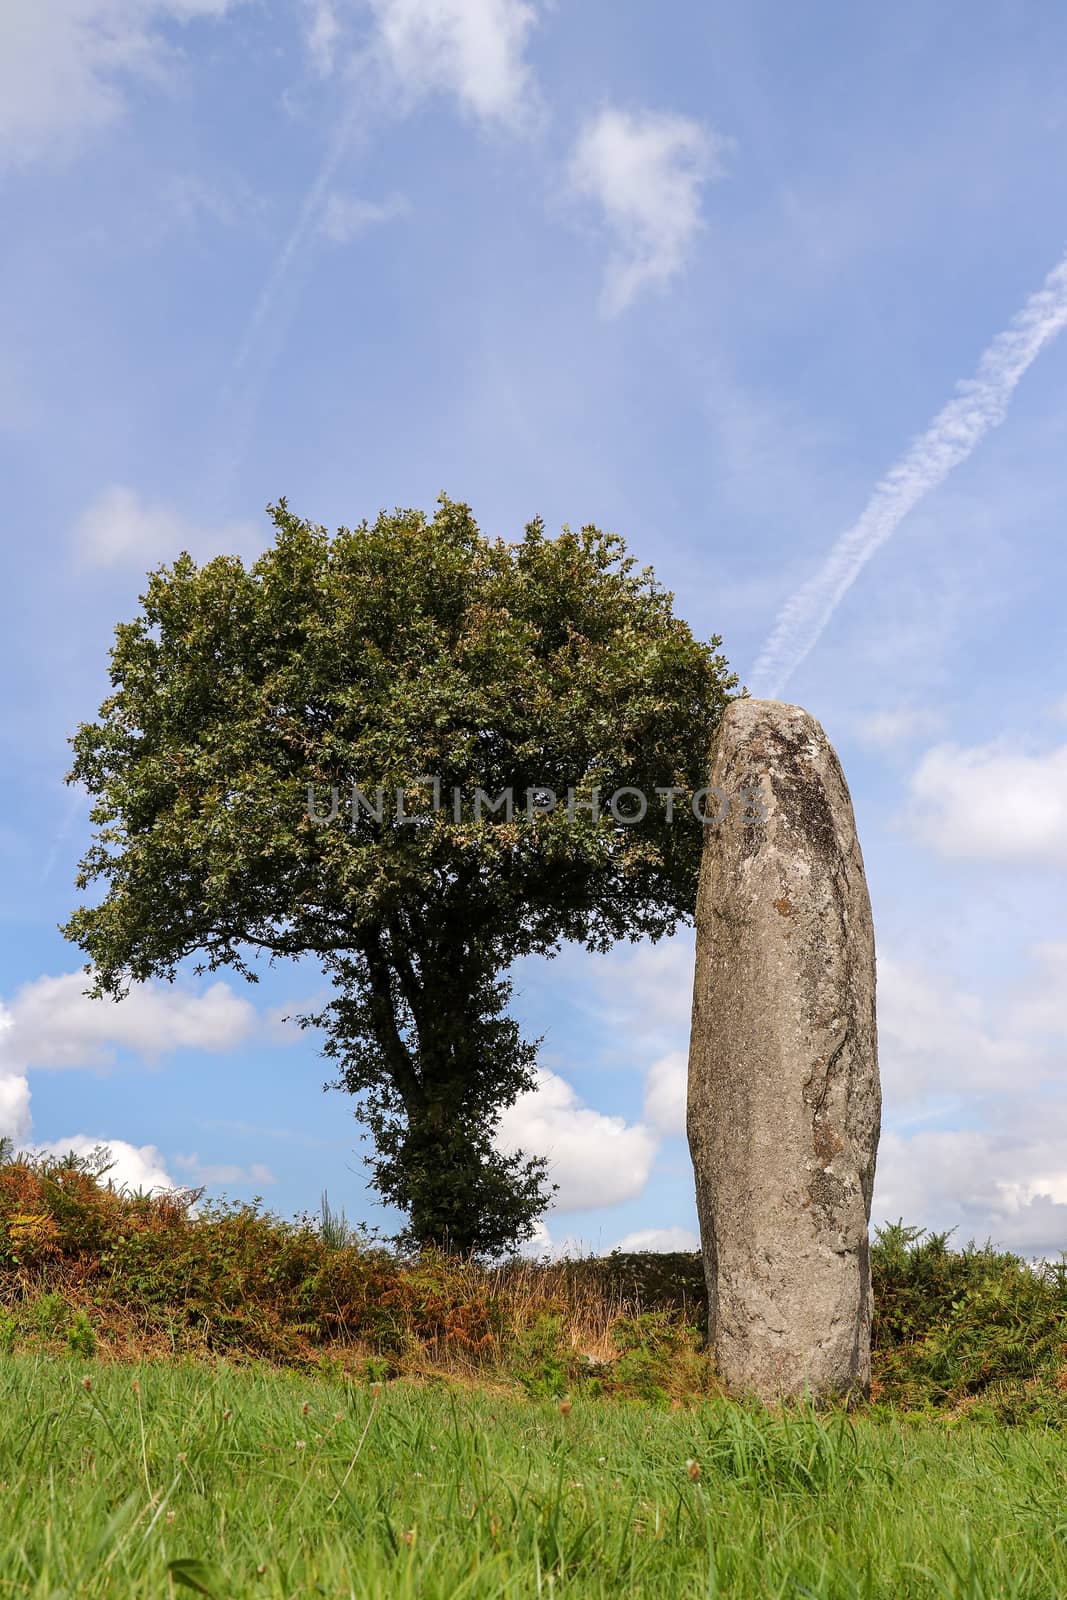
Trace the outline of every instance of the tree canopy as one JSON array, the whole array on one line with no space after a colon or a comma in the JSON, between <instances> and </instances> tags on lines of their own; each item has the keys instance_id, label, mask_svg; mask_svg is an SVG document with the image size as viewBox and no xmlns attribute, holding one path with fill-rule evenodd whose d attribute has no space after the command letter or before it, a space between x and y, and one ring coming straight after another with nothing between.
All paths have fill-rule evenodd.
<instances>
[{"instance_id":1,"label":"tree canopy","mask_svg":"<svg viewBox=\"0 0 1067 1600\"><path fill-rule=\"evenodd\" d=\"M507 1014L512 963L572 941L603 951L618 940L665 936L693 913L702 833L689 802L705 781L712 737L736 681L713 639L702 644L673 612L673 597L627 554L622 539L591 526L549 537L536 519L517 543L483 537L468 506L441 498L434 516L405 509L333 533L294 516L284 500L269 508L275 540L251 566L223 555L199 567L187 553L149 575L139 615L115 629L109 698L75 734L72 773L92 795L95 834L76 881L94 900L76 910L63 931L87 953L95 993L122 996L131 981L173 977L186 959L256 978L257 957L318 957L335 987L335 1000L313 1019L325 1029L325 1049L375 1139L372 1173L381 1194L407 1212L412 1240L496 1252L527 1235L549 1196L541 1158L499 1154L491 1139L501 1110L534 1082L535 1049Z\"/></svg>"}]
</instances>

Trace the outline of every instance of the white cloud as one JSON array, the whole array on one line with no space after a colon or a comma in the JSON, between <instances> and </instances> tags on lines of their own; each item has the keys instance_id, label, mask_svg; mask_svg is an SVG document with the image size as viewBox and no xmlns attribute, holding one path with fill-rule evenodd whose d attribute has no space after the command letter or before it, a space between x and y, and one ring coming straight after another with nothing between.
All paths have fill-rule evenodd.
<instances>
[{"instance_id":1,"label":"white cloud","mask_svg":"<svg viewBox=\"0 0 1067 1600\"><path fill-rule=\"evenodd\" d=\"M645 1081L644 1115L647 1121L664 1134L684 1133L686 1128L688 1065L687 1055L681 1051L673 1051L655 1061L649 1069Z\"/></svg>"},{"instance_id":2,"label":"white cloud","mask_svg":"<svg viewBox=\"0 0 1067 1600\"><path fill-rule=\"evenodd\" d=\"M380 203L332 192L326 198L318 224L319 233L333 243L344 244L374 226L406 215L411 209L405 196L395 194Z\"/></svg>"},{"instance_id":3,"label":"white cloud","mask_svg":"<svg viewBox=\"0 0 1067 1600\"><path fill-rule=\"evenodd\" d=\"M619 947L603 956L580 955L582 983L591 985L597 999L590 1004L607 1032L647 1051L663 1053L687 1046L692 1006L695 951L695 935L691 927L657 943L642 942L635 947Z\"/></svg>"},{"instance_id":4,"label":"white cloud","mask_svg":"<svg viewBox=\"0 0 1067 1600\"><path fill-rule=\"evenodd\" d=\"M1009 1013L1009 1024L1012 1028L1034 1035L1067 1038L1067 941L1046 941L1031 947L1031 955L1038 969L1034 979L1023 987Z\"/></svg>"},{"instance_id":5,"label":"white cloud","mask_svg":"<svg viewBox=\"0 0 1067 1600\"><path fill-rule=\"evenodd\" d=\"M267 1187L277 1182L275 1176L269 1167L261 1163L253 1163L246 1167L239 1164L203 1162L197 1154L177 1154L174 1158L174 1165L183 1172L190 1186L201 1187L237 1186L244 1188Z\"/></svg>"},{"instance_id":6,"label":"white cloud","mask_svg":"<svg viewBox=\"0 0 1067 1600\"><path fill-rule=\"evenodd\" d=\"M857 717L854 722L854 730L861 743L874 747L883 747L935 733L944 721L939 714L928 708L902 708L888 710L872 711Z\"/></svg>"},{"instance_id":7,"label":"white cloud","mask_svg":"<svg viewBox=\"0 0 1067 1600\"><path fill-rule=\"evenodd\" d=\"M1041 755L1028 755L994 743L970 748L945 743L926 753L911 780L909 822L917 837L944 856L1022 864L1067 865L1067 745Z\"/></svg>"},{"instance_id":8,"label":"white cloud","mask_svg":"<svg viewBox=\"0 0 1067 1600\"><path fill-rule=\"evenodd\" d=\"M537 1260L547 1256L552 1257L554 1247L550 1232L546 1224L542 1221L535 1222L533 1235L519 1247L518 1254L532 1260Z\"/></svg>"},{"instance_id":9,"label":"white cloud","mask_svg":"<svg viewBox=\"0 0 1067 1600\"><path fill-rule=\"evenodd\" d=\"M8 1137L16 1141L23 1139L28 1135L32 1124L30 1110L31 1097L29 1083L26 1074L0 1060L0 1138ZM0 1007L0 1029L8 1020Z\"/></svg>"},{"instance_id":10,"label":"white cloud","mask_svg":"<svg viewBox=\"0 0 1067 1600\"><path fill-rule=\"evenodd\" d=\"M1063 1208L1064 1225L1067 1229L1067 1164L1056 1171L1032 1174L1021 1180L997 1180L997 1188L1009 1213L1018 1213L1038 1202L1048 1200ZM1063 1238L1067 1238L1065 1231Z\"/></svg>"},{"instance_id":11,"label":"white cloud","mask_svg":"<svg viewBox=\"0 0 1067 1600\"><path fill-rule=\"evenodd\" d=\"M176 1049L228 1050L252 1034L258 1023L256 1009L220 980L198 994L154 983L135 984L123 1001L86 998L87 977L80 972L35 979L18 990L5 1013L9 1024L0 1035L0 1072L6 1063L19 1071L26 1067L62 1069L106 1066L114 1061L117 1048L129 1049L151 1059Z\"/></svg>"},{"instance_id":12,"label":"white cloud","mask_svg":"<svg viewBox=\"0 0 1067 1600\"><path fill-rule=\"evenodd\" d=\"M191 172L179 172L157 185L156 202L150 215L138 209L136 220L137 236L150 247L157 247L177 233L196 233L204 223L226 228L247 224L263 212L264 204L245 183L227 174L211 179Z\"/></svg>"},{"instance_id":13,"label":"white cloud","mask_svg":"<svg viewBox=\"0 0 1067 1600\"><path fill-rule=\"evenodd\" d=\"M129 486L115 485L105 490L81 517L76 528L75 549L81 563L87 566L129 566L144 569L161 561L173 561L184 549L201 561L219 554L256 555L263 547L263 538L256 523L234 522L211 529L192 523L166 503L147 501Z\"/></svg>"},{"instance_id":14,"label":"white cloud","mask_svg":"<svg viewBox=\"0 0 1067 1600\"><path fill-rule=\"evenodd\" d=\"M167 1171L164 1158L154 1145L135 1146L120 1139L96 1139L80 1133L67 1138L35 1145L33 1150L61 1158L71 1152L81 1157L88 1157L101 1147L105 1147L112 1166L103 1179L118 1188L148 1191L168 1190L179 1188Z\"/></svg>"},{"instance_id":15,"label":"white cloud","mask_svg":"<svg viewBox=\"0 0 1067 1600\"><path fill-rule=\"evenodd\" d=\"M858 520L837 539L819 570L784 604L747 680L754 694L775 699L821 637L838 606L871 557L889 539L906 516L970 456L987 433L1004 421L1014 390L1040 352L1067 326L1067 259L1065 255L1004 331L984 349L974 376L957 384L955 395L876 486Z\"/></svg>"},{"instance_id":16,"label":"white cloud","mask_svg":"<svg viewBox=\"0 0 1067 1600\"><path fill-rule=\"evenodd\" d=\"M295 1045L310 1036L301 1028L297 1019L302 1016L315 1014L323 1010L332 997L332 990L325 988L313 994L273 1005L265 1009L262 1014L263 1026L272 1043L281 1046Z\"/></svg>"},{"instance_id":17,"label":"white cloud","mask_svg":"<svg viewBox=\"0 0 1067 1600\"><path fill-rule=\"evenodd\" d=\"M369 50L387 87L411 109L422 97L439 91L455 96L461 108L482 121L518 126L528 121L537 108L531 74L523 56L527 38L536 21L535 7L524 0L368 0L377 25Z\"/></svg>"},{"instance_id":18,"label":"white cloud","mask_svg":"<svg viewBox=\"0 0 1067 1600\"><path fill-rule=\"evenodd\" d=\"M326 77L332 73L337 45L342 31L336 10L331 0L303 0L308 16L306 34L306 45L314 67L319 76Z\"/></svg>"},{"instance_id":19,"label":"white cloud","mask_svg":"<svg viewBox=\"0 0 1067 1600\"><path fill-rule=\"evenodd\" d=\"M0 1002L0 1135L24 1140L31 1131L29 1069L101 1068L114 1062L118 1049L129 1049L151 1060L178 1048L225 1050L235 1046L259 1025L256 1010L220 980L198 995L154 984L135 985L124 1001L90 1000L83 994L88 979L80 972L43 977L24 985L6 1006Z\"/></svg>"},{"instance_id":20,"label":"white cloud","mask_svg":"<svg viewBox=\"0 0 1067 1600\"><path fill-rule=\"evenodd\" d=\"M1063 1104L1043 1104L1037 1100L1004 1117L997 1129L927 1130L906 1138L892 1131L883 1134L879 1153L872 1220L875 1225L899 1219L937 1231L957 1227L956 1242L987 1239L1029 1257L1056 1257L1067 1245L1067 1117Z\"/></svg>"},{"instance_id":21,"label":"white cloud","mask_svg":"<svg viewBox=\"0 0 1067 1600\"><path fill-rule=\"evenodd\" d=\"M647 1184L658 1145L655 1134L642 1124L628 1125L623 1117L606 1115L584 1106L573 1089L562 1077L540 1070L536 1088L522 1096L501 1116L496 1141L502 1152L522 1151L549 1157L549 1179L560 1186L552 1210L567 1212L610 1206L638 1196Z\"/></svg>"},{"instance_id":22,"label":"white cloud","mask_svg":"<svg viewBox=\"0 0 1067 1600\"><path fill-rule=\"evenodd\" d=\"M1009 1083L1034 1082L1041 1076L1042 1059L1030 1040L994 1027L985 997L961 988L950 976L881 953L877 965L879 1053L887 1106L911 1106L923 1099L945 1100L997 1090Z\"/></svg>"},{"instance_id":23,"label":"white cloud","mask_svg":"<svg viewBox=\"0 0 1067 1600\"><path fill-rule=\"evenodd\" d=\"M360 0L358 6L344 0L303 0L305 45L314 71L322 79L344 65L360 99L375 113L411 114L425 98L439 93L455 98L460 110L485 124L501 124L519 131L533 126L541 114L541 105L525 53L528 36L537 23L537 7L531 0ZM369 13L371 26L360 38L357 25Z\"/></svg>"},{"instance_id":24,"label":"white cloud","mask_svg":"<svg viewBox=\"0 0 1067 1600\"><path fill-rule=\"evenodd\" d=\"M190 22L199 18L219 18L239 0L5 0L0 19L0 165L20 166L39 158L78 153L85 135L115 122L125 112L125 86L134 80L161 82L169 78L177 52L160 30L168 24Z\"/></svg>"},{"instance_id":25,"label":"white cloud","mask_svg":"<svg viewBox=\"0 0 1067 1600\"><path fill-rule=\"evenodd\" d=\"M517 1249L520 1256L533 1260L541 1260L545 1258L556 1261L566 1258L571 1260L582 1259L598 1253L589 1243L574 1235L568 1235L558 1240L554 1239L544 1221L538 1221L535 1225L533 1236Z\"/></svg>"},{"instance_id":26,"label":"white cloud","mask_svg":"<svg viewBox=\"0 0 1067 1600\"><path fill-rule=\"evenodd\" d=\"M680 272L697 231L701 228L700 194L703 183L722 174L721 156L729 144L692 119L668 113L632 112L606 106L581 129L569 168L569 184L575 193L593 201L602 213L615 245L607 267L601 309L610 316L620 313L645 287L662 287Z\"/></svg>"},{"instance_id":27,"label":"white cloud","mask_svg":"<svg viewBox=\"0 0 1067 1600\"><path fill-rule=\"evenodd\" d=\"M56 977L45 976L24 985L6 1006L0 1001L0 1137L11 1137L19 1146L62 1157L72 1150L84 1158L103 1144L116 1164L107 1177L118 1186L146 1189L178 1188L155 1145L135 1146L124 1140L78 1134L50 1141L29 1143L31 1129L29 1069L106 1068L123 1048L151 1060L176 1049L227 1050L246 1039L259 1025L256 1009L220 980L198 994L151 983L133 986L123 1002L87 999L85 974L71 973ZM195 1155L176 1158L176 1165L186 1168L190 1185L231 1183L260 1187L275 1181L269 1168L258 1163L246 1168L203 1164Z\"/></svg>"},{"instance_id":28,"label":"white cloud","mask_svg":"<svg viewBox=\"0 0 1067 1600\"><path fill-rule=\"evenodd\" d=\"M613 1248L623 1252L692 1252L700 1249L699 1236L693 1230L678 1226L642 1229L626 1234Z\"/></svg>"},{"instance_id":29,"label":"white cloud","mask_svg":"<svg viewBox=\"0 0 1067 1600\"><path fill-rule=\"evenodd\" d=\"M998 1130L1013 1118L1015 1102L1049 1095L1061 1070L1054 1043L1067 1032L1067 944L1053 941L1031 947L1032 970L996 986L962 984L956 976L882 950L878 959L879 1046L885 1120L875 1221L902 1216L908 1221L999 1238L1026 1254L1048 1253L1057 1228L1067 1248L1067 1232L1054 1206L1064 1162L1054 1139L1039 1148L1040 1124L997 1146L994 1134L979 1130L945 1130L946 1121L980 1122ZM690 930L672 940L582 960L582 975L595 996L590 1007L604 1035L625 1042L615 1054L637 1072L647 1060L643 1122L661 1135L683 1133L694 941ZM925 1172L924 1162L940 1160L940 1151L953 1155L942 1181ZM990 1178L983 1164L994 1146L997 1153ZM1052 1102L1056 1115L1067 1116L1067 1105Z\"/></svg>"},{"instance_id":30,"label":"white cloud","mask_svg":"<svg viewBox=\"0 0 1067 1600\"><path fill-rule=\"evenodd\" d=\"M1067 1244L1067 1101L1057 1092L1061 1065L1049 1041L1067 1033L1067 944L1049 943L1032 947L1035 972L991 994L965 992L946 975L880 956L878 965L880 1053L886 1116L879 1152L872 1222L898 1219L937 1230L958 1226L960 1240L988 1238L1028 1256L1054 1255ZM962 1118L980 1126L944 1127L945 1120ZM910 1107L920 1108L910 1120L899 1115Z\"/></svg>"}]
</instances>

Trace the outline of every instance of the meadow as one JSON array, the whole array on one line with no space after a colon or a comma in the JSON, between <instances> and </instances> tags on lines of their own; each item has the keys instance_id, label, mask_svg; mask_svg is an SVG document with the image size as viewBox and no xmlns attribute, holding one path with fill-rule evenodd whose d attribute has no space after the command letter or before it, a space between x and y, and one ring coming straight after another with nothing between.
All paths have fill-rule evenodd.
<instances>
[{"instance_id":1,"label":"meadow","mask_svg":"<svg viewBox=\"0 0 1067 1600\"><path fill-rule=\"evenodd\" d=\"M7 1356L0 1365L1 1592L44 1600L199 1593L220 1597L325 1595L450 1600L496 1596L809 1597L903 1600L907 1597L1052 1597L1067 1594L1067 1483L1062 1435L1048 1429L998 1427L756 1410L720 1399L676 1411L642 1402L533 1400L445 1383L361 1385L258 1367L240 1370L161 1362L137 1366Z\"/></svg>"},{"instance_id":2,"label":"meadow","mask_svg":"<svg viewBox=\"0 0 1067 1600\"><path fill-rule=\"evenodd\" d=\"M328 1209L287 1223L253 1205L196 1206L194 1196L133 1196L110 1189L100 1163L19 1157L0 1150L0 1597L273 1596L702 1596L985 1600L1067 1596L1067 1270L897 1225L879 1230L873 1252L876 1304L873 1398L859 1409L766 1408L724 1397L703 1345L701 1264L695 1256L619 1256L576 1262L483 1264L439 1256L402 1257L356 1233Z\"/></svg>"}]
</instances>

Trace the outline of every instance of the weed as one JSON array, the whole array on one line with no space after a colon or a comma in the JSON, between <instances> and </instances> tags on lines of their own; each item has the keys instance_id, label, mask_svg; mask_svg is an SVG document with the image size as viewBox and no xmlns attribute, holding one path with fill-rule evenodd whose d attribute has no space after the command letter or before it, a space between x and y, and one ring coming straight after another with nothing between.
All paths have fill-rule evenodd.
<instances>
[{"instance_id":1,"label":"weed","mask_svg":"<svg viewBox=\"0 0 1067 1600\"><path fill-rule=\"evenodd\" d=\"M73 1355L84 1358L91 1358L97 1351L97 1335L84 1309L80 1308L75 1311L70 1324L66 1330L66 1339L69 1350Z\"/></svg>"},{"instance_id":2,"label":"weed","mask_svg":"<svg viewBox=\"0 0 1067 1600\"><path fill-rule=\"evenodd\" d=\"M327 1192L323 1190L320 1203L319 1229L322 1240L328 1249L337 1250L345 1249L355 1242L355 1233L349 1224L343 1209L335 1212L330 1205Z\"/></svg>"},{"instance_id":3,"label":"weed","mask_svg":"<svg viewBox=\"0 0 1067 1600\"><path fill-rule=\"evenodd\" d=\"M519 1382L528 1395L539 1398L549 1398L564 1394L570 1386L571 1364L563 1341L562 1318L557 1314L541 1313L525 1328L516 1333L513 1348L514 1369Z\"/></svg>"},{"instance_id":4,"label":"weed","mask_svg":"<svg viewBox=\"0 0 1067 1600\"><path fill-rule=\"evenodd\" d=\"M28 1308L28 1316L32 1326L40 1334L47 1337L57 1334L66 1324L70 1314L69 1305L62 1293L57 1290L52 1290L41 1294L31 1302Z\"/></svg>"}]
</instances>

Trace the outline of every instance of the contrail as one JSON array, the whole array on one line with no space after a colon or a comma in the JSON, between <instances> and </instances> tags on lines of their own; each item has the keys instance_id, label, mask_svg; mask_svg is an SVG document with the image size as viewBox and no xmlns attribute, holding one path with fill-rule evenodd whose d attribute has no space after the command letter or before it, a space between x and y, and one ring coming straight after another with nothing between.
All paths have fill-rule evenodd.
<instances>
[{"instance_id":1,"label":"contrail","mask_svg":"<svg viewBox=\"0 0 1067 1600\"><path fill-rule=\"evenodd\" d=\"M232 363L230 379L224 384L218 400L217 444L211 480L216 500L225 500L247 447L255 413L270 367L282 345L287 318L284 291L320 221L331 184L340 165L351 146L359 120L359 105L346 112L335 126L317 175L304 196L295 222L278 253L254 306Z\"/></svg>"},{"instance_id":2,"label":"contrail","mask_svg":"<svg viewBox=\"0 0 1067 1600\"><path fill-rule=\"evenodd\" d=\"M956 394L877 485L858 520L836 541L821 568L784 605L751 673L752 693L774 699L818 641L839 604L869 559L887 541L908 513L970 455L987 432L1004 421L1014 388L1044 347L1067 326L1067 254L1002 332L993 339L981 356L975 376L956 384Z\"/></svg>"},{"instance_id":3,"label":"contrail","mask_svg":"<svg viewBox=\"0 0 1067 1600\"><path fill-rule=\"evenodd\" d=\"M273 312L275 304L297 256L304 244L308 235L318 223L329 186L349 144L357 116L351 112L343 116L335 128L318 174L306 194L295 224L283 245L254 307L243 338L234 360L234 368L239 371L246 365L264 327Z\"/></svg>"}]
</instances>

